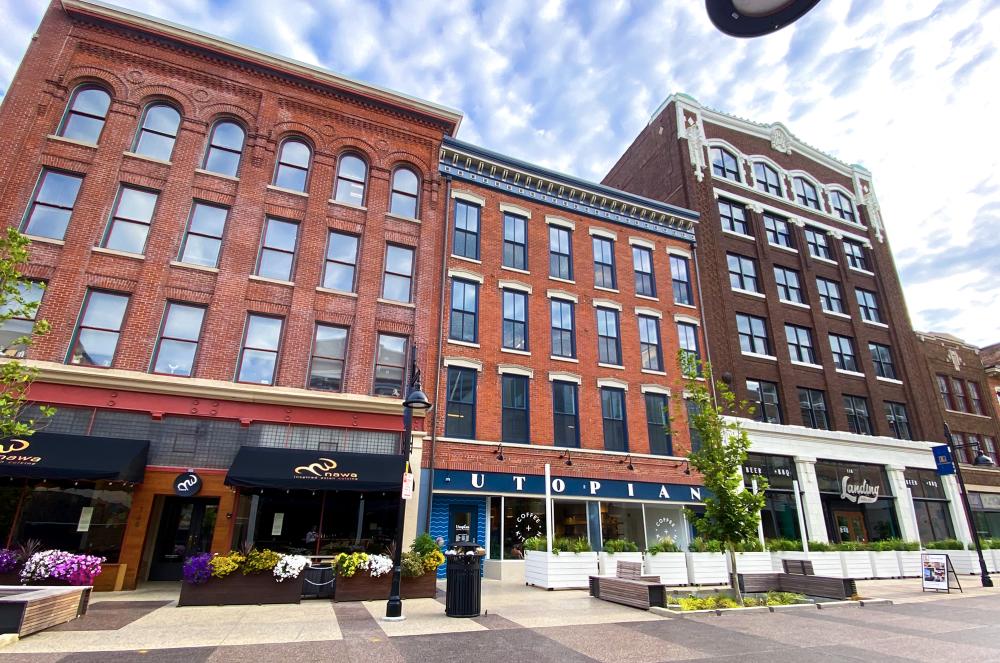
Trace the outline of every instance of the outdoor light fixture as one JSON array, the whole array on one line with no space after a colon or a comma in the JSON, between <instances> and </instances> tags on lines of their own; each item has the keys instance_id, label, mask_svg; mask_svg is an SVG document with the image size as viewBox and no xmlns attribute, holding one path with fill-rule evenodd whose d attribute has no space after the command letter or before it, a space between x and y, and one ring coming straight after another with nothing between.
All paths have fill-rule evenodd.
<instances>
[{"instance_id":1,"label":"outdoor light fixture","mask_svg":"<svg viewBox=\"0 0 1000 663\"><path fill-rule=\"evenodd\" d=\"M504 444L500 443L495 451L496 460L501 462L505 460L503 453L503 445Z\"/></svg>"},{"instance_id":2,"label":"outdoor light fixture","mask_svg":"<svg viewBox=\"0 0 1000 663\"><path fill-rule=\"evenodd\" d=\"M560 460L565 458L565 465L569 466L573 466L573 463L570 452L567 450L560 453L559 458Z\"/></svg>"},{"instance_id":3,"label":"outdoor light fixture","mask_svg":"<svg viewBox=\"0 0 1000 663\"><path fill-rule=\"evenodd\" d=\"M712 23L722 32L730 36L744 38L758 37L772 33L796 21L818 4L819 0L706 0L706 11Z\"/></svg>"},{"instance_id":4,"label":"outdoor light fixture","mask_svg":"<svg viewBox=\"0 0 1000 663\"><path fill-rule=\"evenodd\" d=\"M621 465L627 463L626 468L631 471L635 469L631 459L631 455L629 454L623 459L619 459L618 464Z\"/></svg>"},{"instance_id":5,"label":"outdoor light fixture","mask_svg":"<svg viewBox=\"0 0 1000 663\"><path fill-rule=\"evenodd\" d=\"M981 543L969 501L960 463L956 458L955 451L961 448L972 448L976 450L977 454L973 464L977 466L994 466L994 461L983 453L978 442L962 445L955 445L947 422L944 422L944 438L951 452L956 478L958 482L960 495L969 527L977 553L981 572L981 583L983 587L993 587L993 582L989 575L985 560L983 555Z\"/></svg>"}]
</instances>

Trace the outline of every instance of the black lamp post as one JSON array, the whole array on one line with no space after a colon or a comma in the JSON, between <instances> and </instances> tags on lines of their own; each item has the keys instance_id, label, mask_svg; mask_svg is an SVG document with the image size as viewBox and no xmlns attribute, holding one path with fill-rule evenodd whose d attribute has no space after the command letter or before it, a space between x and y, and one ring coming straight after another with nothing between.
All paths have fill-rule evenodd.
<instances>
[{"instance_id":1,"label":"black lamp post","mask_svg":"<svg viewBox=\"0 0 1000 663\"><path fill-rule=\"evenodd\" d=\"M733 37L746 38L763 36L778 30L796 21L818 4L819 0L706 0L706 11L712 23L723 33Z\"/></svg>"},{"instance_id":2,"label":"black lamp post","mask_svg":"<svg viewBox=\"0 0 1000 663\"><path fill-rule=\"evenodd\" d=\"M964 480L961 469L961 465L958 461L955 450L961 448L974 448L977 453L972 465L981 466L993 466L995 462L983 453L978 443L974 443L963 445L954 445L949 425L945 422L944 427L945 440L951 452L956 475L959 485L961 498L978 557L981 573L981 583L983 587L994 587L993 582L989 575L983 554L981 544L968 497Z\"/></svg>"},{"instance_id":3,"label":"black lamp post","mask_svg":"<svg viewBox=\"0 0 1000 663\"><path fill-rule=\"evenodd\" d=\"M410 379L406 389L406 395L403 405L404 430L401 448L407 468L412 445L412 410L429 410L432 406L427 396L422 390L420 380L420 372L416 364L416 349L412 350L409 374ZM401 572L401 552L403 544L403 533L406 503L401 494L398 507L397 522L393 548L393 574L390 595L387 603L385 618L389 620L402 620L402 600L400 596Z\"/></svg>"}]
</instances>

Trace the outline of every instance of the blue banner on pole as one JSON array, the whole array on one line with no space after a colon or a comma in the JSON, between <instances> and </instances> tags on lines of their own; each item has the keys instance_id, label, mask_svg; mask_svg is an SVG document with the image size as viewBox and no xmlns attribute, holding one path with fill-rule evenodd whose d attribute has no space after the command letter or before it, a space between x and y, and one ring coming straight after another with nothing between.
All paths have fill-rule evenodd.
<instances>
[{"instance_id":1,"label":"blue banner on pole","mask_svg":"<svg viewBox=\"0 0 1000 663\"><path fill-rule=\"evenodd\" d=\"M942 445L931 448L934 456L937 467L937 473L941 476L955 474L955 466L950 447L947 445Z\"/></svg>"}]
</instances>

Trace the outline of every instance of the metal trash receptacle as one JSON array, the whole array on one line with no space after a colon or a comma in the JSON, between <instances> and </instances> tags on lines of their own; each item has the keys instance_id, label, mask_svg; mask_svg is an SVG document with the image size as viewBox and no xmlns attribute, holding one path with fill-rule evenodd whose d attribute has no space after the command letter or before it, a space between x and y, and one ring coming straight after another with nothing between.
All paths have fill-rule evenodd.
<instances>
[{"instance_id":1,"label":"metal trash receptacle","mask_svg":"<svg viewBox=\"0 0 1000 663\"><path fill-rule=\"evenodd\" d=\"M323 563L308 566L304 569L303 598L332 598L334 591L334 587L335 575L333 565L328 563Z\"/></svg>"},{"instance_id":2,"label":"metal trash receptacle","mask_svg":"<svg viewBox=\"0 0 1000 663\"><path fill-rule=\"evenodd\" d=\"M478 617L481 611L481 561L484 555L476 551L482 549L475 543L458 542L454 544L446 553L446 615L452 617Z\"/></svg>"}]
</instances>

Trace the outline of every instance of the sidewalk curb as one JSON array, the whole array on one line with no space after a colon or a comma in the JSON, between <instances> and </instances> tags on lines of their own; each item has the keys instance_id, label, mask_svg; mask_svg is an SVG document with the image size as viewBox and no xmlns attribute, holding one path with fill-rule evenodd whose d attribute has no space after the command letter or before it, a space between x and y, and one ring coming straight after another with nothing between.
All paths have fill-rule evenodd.
<instances>
[{"instance_id":1,"label":"sidewalk curb","mask_svg":"<svg viewBox=\"0 0 1000 663\"><path fill-rule=\"evenodd\" d=\"M12 633L5 634L0 634L0 648L2 648L14 644L19 641L19 635Z\"/></svg>"}]
</instances>

